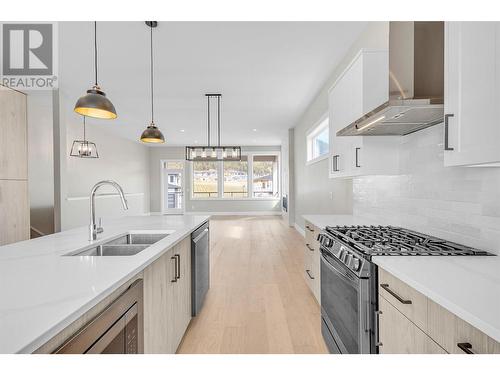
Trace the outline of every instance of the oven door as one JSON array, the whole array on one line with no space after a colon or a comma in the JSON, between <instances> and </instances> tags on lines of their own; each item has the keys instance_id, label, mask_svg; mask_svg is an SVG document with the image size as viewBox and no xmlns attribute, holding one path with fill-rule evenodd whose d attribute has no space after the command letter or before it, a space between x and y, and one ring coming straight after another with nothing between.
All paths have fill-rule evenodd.
<instances>
[{"instance_id":1,"label":"oven door","mask_svg":"<svg viewBox=\"0 0 500 375\"><path fill-rule=\"evenodd\" d=\"M362 279L353 274L345 265L327 252L322 250L321 255L321 300L322 330L325 341L329 345L330 352L346 354L370 353L370 330L370 318L369 279Z\"/></svg>"}]
</instances>

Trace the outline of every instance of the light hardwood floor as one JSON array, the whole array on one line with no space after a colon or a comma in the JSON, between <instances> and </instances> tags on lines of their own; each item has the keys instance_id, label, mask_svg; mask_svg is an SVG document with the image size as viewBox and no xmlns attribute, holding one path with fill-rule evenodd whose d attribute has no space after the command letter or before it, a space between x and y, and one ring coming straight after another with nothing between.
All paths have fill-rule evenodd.
<instances>
[{"instance_id":1,"label":"light hardwood floor","mask_svg":"<svg viewBox=\"0 0 500 375\"><path fill-rule=\"evenodd\" d=\"M327 353L320 329L320 308L304 281L302 269L302 257L305 244L304 239L295 229L288 227L281 217L246 217L218 217L210 221L211 231L211 286L201 313L192 321L177 352L187 354L214 353Z\"/></svg>"}]
</instances>

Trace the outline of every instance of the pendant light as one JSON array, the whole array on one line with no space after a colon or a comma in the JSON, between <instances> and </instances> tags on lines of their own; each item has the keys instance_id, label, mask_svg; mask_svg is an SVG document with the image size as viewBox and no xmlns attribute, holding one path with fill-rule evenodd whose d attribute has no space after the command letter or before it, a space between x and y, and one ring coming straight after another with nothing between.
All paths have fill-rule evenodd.
<instances>
[{"instance_id":1,"label":"pendant light","mask_svg":"<svg viewBox=\"0 0 500 375\"><path fill-rule=\"evenodd\" d=\"M115 108L111 101L107 98L105 93L103 92L98 84L98 64L97 41L97 22L94 20L94 55L95 83L91 89L87 90L86 95L80 97L75 105L74 111L82 115L102 119L115 119L117 116Z\"/></svg>"},{"instance_id":2,"label":"pendant light","mask_svg":"<svg viewBox=\"0 0 500 375\"><path fill-rule=\"evenodd\" d=\"M99 158L99 157L95 143L87 141L86 138L86 116L83 116L83 140L75 140L72 145L70 156L84 158Z\"/></svg>"},{"instance_id":3,"label":"pendant light","mask_svg":"<svg viewBox=\"0 0 500 375\"><path fill-rule=\"evenodd\" d=\"M140 140L145 143L165 143L164 137L162 133L156 126L154 123L154 83L153 60L153 28L157 28L157 21L146 21L147 26L150 27L150 71L151 85L150 83L151 91L151 122L143 132L141 135Z\"/></svg>"},{"instance_id":4,"label":"pendant light","mask_svg":"<svg viewBox=\"0 0 500 375\"><path fill-rule=\"evenodd\" d=\"M191 161L241 161L241 146L221 146L220 114L221 94L204 94L207 98L207 124L208 142L207 146L187 146L185 150L186 156L186 160ZM217 133L218 141L217 146L211 146L211 134L210 136L211 124L210 109L211 99L216 99L217 103Z\"/></svg>"}]
</instances>

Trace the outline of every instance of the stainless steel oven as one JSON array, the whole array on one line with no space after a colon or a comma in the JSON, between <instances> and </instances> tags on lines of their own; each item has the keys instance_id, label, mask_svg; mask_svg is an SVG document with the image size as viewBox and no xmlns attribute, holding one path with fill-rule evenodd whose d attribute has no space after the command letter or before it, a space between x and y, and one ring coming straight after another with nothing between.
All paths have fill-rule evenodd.
<instances>
[{"instance_id":1,"label":"stainless steel oven","mask_svg":"<svg viewBox=\"0 0 500 375\"><path fill-rule=\"evenodd\" d=\"M321 249L321 312L323 337L331 353L348 354L376 353L376 348L374 340L375 325L373 314L375 301L372 300L374 286L371 277L360 277L353 272L344 264L327 251Z\"/></svg>"},{"instance_id":2,"label":"stainless steel oven","mask_svg":"<svg viewBox=\"0 0 500 375\"><path fill-rule=\"evenodd\" d=\"M143 285L142 278L133 282L128 289L124 292L115 300L101 313L86 325L54 352L58 354L134 354L143 353Z\"/></svg>"}]
</instances>

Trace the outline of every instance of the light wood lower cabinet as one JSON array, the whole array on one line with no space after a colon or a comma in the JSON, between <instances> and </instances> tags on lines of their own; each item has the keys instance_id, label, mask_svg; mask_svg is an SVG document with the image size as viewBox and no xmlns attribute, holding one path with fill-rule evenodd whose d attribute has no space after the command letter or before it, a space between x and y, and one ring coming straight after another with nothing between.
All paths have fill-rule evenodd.
<instances>
[{"instance_id":1,"label":"light wood lower cabinet","mask_svg":"<svg viewBox=\"0 0 500 375\"><path fill-rule=\"evenodd\" d=\"M319 304L321 296L320 291L320 245L317 238L321 230L310 222L306 221L305 224L305 239L306 243L304 247L304 262L303 266L305 279L307 284L311 290Z\"/></svg>"},{"instance_id":2,"label":"light wood lower cabinet","mask_svg":"<svg viewBox=\"0 0 500 375\"><path fill-rule=\"evenodd\" d=\"M382 344L379 348L380 354L444 354L447 352L442 348L406 317L386 300L383 296L379 294L379 310L382 312L379 316L379 339Z\"/></svg>"},{"instance_id":3,"label":"light wood lower cabinet","mask_svg":"<svg viewBox=\"0 0 500 375\"><path fill-rule=\"evenodd\" d=\"M500 354L500 343L490 337L414 289L385 270L379 267L379 309L382 313L379 317L379 336L383 345L380 349L380 353L426 353L430 354L444 352L456 354L463 354L469 351L475 354Z\"/></svg>"},{"instance_id":4,"label":"light wood lower cabinet","mask_svg":"<svg viewBox=\"0 0 500 375\"><path fill-rule=\"evenodd\" d=\"M187 237L168 251L143 271L144 283L144 350L146 354L159 353L175 353L191 318L191 286L190 237Z\"/></svg>"}]
</instances>

